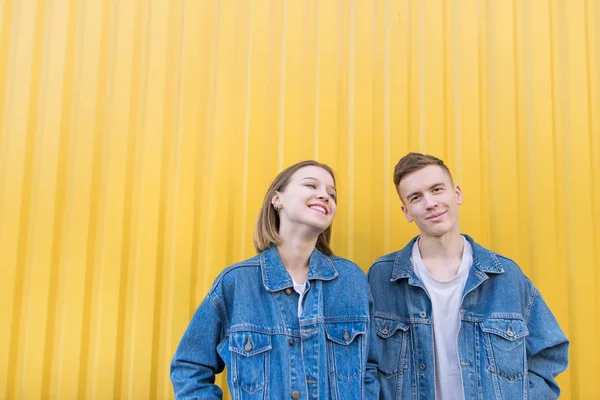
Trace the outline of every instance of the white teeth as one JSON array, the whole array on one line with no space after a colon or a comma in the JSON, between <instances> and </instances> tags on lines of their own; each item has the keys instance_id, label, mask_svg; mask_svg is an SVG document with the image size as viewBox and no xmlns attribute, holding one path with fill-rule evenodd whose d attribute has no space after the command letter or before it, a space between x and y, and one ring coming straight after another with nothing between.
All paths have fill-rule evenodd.
<instances>
[{"instance_id":1,"label":"white teeth","mask_svg":"<svg viewBox=\"0 0 600 400\"><path fill-rule=\"evenodd\" d=\"M321 206L310 206L308 207L314 210L322 212L322 213L327 214L327 212L325 208Z\"/></svg>"}]
</instances>

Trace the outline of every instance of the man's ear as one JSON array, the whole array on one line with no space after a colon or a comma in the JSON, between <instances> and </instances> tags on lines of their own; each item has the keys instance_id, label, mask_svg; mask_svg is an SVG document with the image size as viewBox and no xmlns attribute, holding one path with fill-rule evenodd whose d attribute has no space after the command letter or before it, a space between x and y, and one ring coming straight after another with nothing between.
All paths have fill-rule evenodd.
<instances>
[{"instance_id":1,"label":"man's ear","mask_svg":"<svg viewBox=\"0 0 600 400\"><path fill-rule=\"evenodd\" d=\"M403 203L401 207L401 208L404 215L409 223L414 221L413 217L410 214L407 208Z\"/></svg>"},{"instance_id":2,"label":"man's ear","mask_svg":"<svg viewBox=\"0 0 600 400\"><path fill-rule=\"evenodd\" d=\"M454 188L454 192L456 197L457 203L458 204L460 205L464 202L462 190L460 187L461 186L456 185Z\"/></svg>"}]
</instances>

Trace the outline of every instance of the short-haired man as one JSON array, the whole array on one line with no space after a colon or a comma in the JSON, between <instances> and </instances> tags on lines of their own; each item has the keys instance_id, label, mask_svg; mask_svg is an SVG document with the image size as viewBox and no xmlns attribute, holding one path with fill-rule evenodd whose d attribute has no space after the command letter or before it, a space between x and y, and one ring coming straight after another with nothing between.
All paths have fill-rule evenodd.
<instances>
[{"instance_id":1,"label":"short-haired man","mask_svg":"<svg viewBox=\"0 0 600 400\"><path fill-rule=\"evenodd\" d=\"M555 399L561 392L554 378L567 367L569 343L550 310L535 287L514 262L480 246L469 236L459 234L458 207L463 201L461 188L454 183L449 170L442 160L428 155L410 153L401 159L395 167L394 182L402 203L402 210L407 220L416 223L420 234L399 251L379 258L369 269L369 279L375 306L375 325L380 350L379 379L382 399Z\"/></svg>"}]
</instances>

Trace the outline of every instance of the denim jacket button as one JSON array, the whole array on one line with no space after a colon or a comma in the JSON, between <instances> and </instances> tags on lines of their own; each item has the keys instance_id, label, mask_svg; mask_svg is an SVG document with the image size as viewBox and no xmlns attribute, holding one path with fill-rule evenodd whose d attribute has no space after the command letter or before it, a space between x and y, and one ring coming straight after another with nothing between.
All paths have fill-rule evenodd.
<instances>
[{"instance_id":1,"label":"denim jacket button","mask_svg":"<svg viewBox=\"0 0 600 400\"><path fill-rule=\"evenodd\" d=\"M294 346L296 342L295 339L294 340L293 338L289 340L289 344L290 346Z\"/></svg>"},{"instance_id":2,"label":"denim jacket button","mask_svg":"<svg viewBox=\"0 0 600 400\"><path fill-rule=\"evenodd\" d=\"M383 334L387 334L386 335L390 332L389 331L387 324L386 326L384 326L383 330Z\"/></svg>"},{"instance_id":3,"label":"denim jacket button","mask_svg":"<svg viewBox=\"0 0 600 400\"><path fill-rule=\"evenodd\" d=\"M285 291L285 292L287 295L291 295L292 294L292 290L291 288L287 288Z\"/></svg>"},{"instance_id":4,"label":"denim jacket button","mask_svg":"<svg viewBox=\"0 0 600 400\"><path fill-rule=\"evenodd\" d=\"M350 336L347 330L344 330L344 334L343 337L345 341L348 341L350 338Z\"/></svg>"},{"instance_id":5,"label":"denim jacket button","mask_svg":"<svg viewBox=\"0 0 600 400\"><path fill-rule=\"evenodd\" d=\"M510 325L507 329L507 332L506 332L509 337L513 337L514 336L514 332L511 330Z\"/></svg>"},{"instance_id":6,"label":"denim jacket button","mask_svg":"<svg viewBox=\"0 0 600 400\"><path fill-rule=\"evenodd\" d=\"M248 338L248 340L245 346L244 345L244 350L248 352L252 350L252 346L253 347L251 343L250 338Z\"/></svg>"},{"instance_id":7,"label":"denim jacket button","mask_svg":"<svg viewBox=\"0 0 600 400\"><path fill-rule=\"evenodd\" d=\"M426 365L423 363L422 362L419 366L419 368L422 372L423 371L426 369Z\"/></svg>"},{"instance_id":8,"label":"denim jacket button","mask_svg":"<svg viewBox=\"0 0 600 400\"><path fill-rule=\"evenodd\" d=\"M426 318L426 313L422 311L423 312L419 312L421 313L419 314L421 318Z\"/></svg>"},{"instance_id":9,"label":"denim jacket button","mask_svg":"<svg viewBox=\"0 0 600 400\"><path fill-rule=\"evenodd\" d=\"M300 395L298 391L294 391L292 394L292 398L294 399L298 399L300 396Z\"/></svg>"}]
</instances>

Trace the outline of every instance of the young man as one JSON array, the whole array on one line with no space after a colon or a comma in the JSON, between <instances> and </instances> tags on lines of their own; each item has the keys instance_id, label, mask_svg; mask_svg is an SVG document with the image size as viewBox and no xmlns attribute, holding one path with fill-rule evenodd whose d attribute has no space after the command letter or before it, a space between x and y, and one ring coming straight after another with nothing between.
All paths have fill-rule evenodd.
<instances>
[{"instance_id":1,"label":"young man","mask_svg":"<svg viewBox=\"0 0 600 400\"><path fill-rule=\"evenodd\" d=\"M554 378L568 366L568 341L539 292L514 262L480 246L469 236L459 234L458 207L463 201L462 189L454 183L449 170L442 160L428 155L410 153L401 159L395 167L394 182L402 203L402 211L409 222L415 222L421 234L412 240L400 251L381 257L370 268L369 279L375 306L375 323L380 353L378 376L381 387L381 399L552 399L559 397L560 390Z\"/></svg>"}]
</instances>

